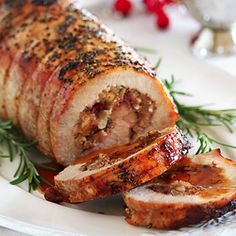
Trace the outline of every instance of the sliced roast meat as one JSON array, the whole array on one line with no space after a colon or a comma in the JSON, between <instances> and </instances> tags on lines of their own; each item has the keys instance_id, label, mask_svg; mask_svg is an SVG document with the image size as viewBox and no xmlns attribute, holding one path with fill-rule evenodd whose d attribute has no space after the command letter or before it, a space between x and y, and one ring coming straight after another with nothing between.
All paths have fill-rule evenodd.
<instances>
[{"instance_id":1,"label":"sliced roast meat","mask_svg":"<svg viewBox=\"0 0 236 236\"><path fill-rule=\"evenodd\" d=\"M183 134L176 128L171 128L162 133L156 132L150 132L148 136L142 137L136 141L126 145L116 146L113 148L101 150L90 154L77 161L76 163L67 167L55 177L55 185L54 190L50 189L46 192L45 196L47 200L54 201L60 197L58 196L64 196L64 201L76 203L101 198L115 194L120 193L138 186L148 181L161 174L172 166L188 152L189 146ZM53 195L52 192L57 193Z\"/></svg>"},{"instance_id":2,"label":"sliced roast meat","mask_svg":"<svg viewBox=\"0 0 236 236\"><path fill-rule=\"evenodd\" d=\"M236 198L236 163L231 160L224 158L221 154L219 150L215 150L209 153L184 158L175 166L160 176L156 178L147 184L129 191L124 194L124 199L127 206L126 211L126 219L130 224L148 227L153 227L161 229L175 229L193 224L199 223L203 220L208 220L212 218L218 217L230 210L236 208L236 204L232 201Z\"/></svg>"}]
</instances>

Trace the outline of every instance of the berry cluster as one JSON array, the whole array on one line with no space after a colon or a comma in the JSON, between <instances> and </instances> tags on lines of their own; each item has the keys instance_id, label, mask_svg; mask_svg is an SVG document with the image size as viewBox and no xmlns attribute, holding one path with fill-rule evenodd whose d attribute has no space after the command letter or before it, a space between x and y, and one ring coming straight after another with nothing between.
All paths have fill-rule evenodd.
<instances>
[{"instance_id":1,"label":"berry cluster","mask_svg":"<svg viewBox=\"0 0 236 236\"><path fill-rule=\"evenodd\" d=\"M143 0L143 5L144 3L147 12L153 14L155 14L156 18L156 24L158 28L163 30L168 28L170 21L169 23L169 18L165 10L165 7L168 5L173 3L175 1L173 0ZM131 11L133 7L132 1L130 0L115 0L113 7L114 10L120 13L124 16L128 16Z\"/></svg>"}]
</instances>

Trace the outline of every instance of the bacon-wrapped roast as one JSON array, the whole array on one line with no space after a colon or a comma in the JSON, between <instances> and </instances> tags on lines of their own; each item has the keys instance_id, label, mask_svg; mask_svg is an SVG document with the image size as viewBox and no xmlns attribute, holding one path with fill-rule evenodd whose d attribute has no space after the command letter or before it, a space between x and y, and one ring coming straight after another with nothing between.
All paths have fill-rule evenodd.
<instances>
[{"instance_id":1,"label":"bacon-wrapped roast","mask_svg":"<svg viewBox=\"0 0 236 236\"><path fill-rule=\"evenodd\" d=\"M79 157L99 149L126 143L151 130L160 130L174 125L178 117L173 105L161 82L157 79L154 71L145 60L118 38L106 27L98 22L96 18L85 10L77 9L71 1L54 0L0 1L0 118L12 120L28 139L37 141L39 149L45 154L54 158L60 163L67 165L71 163Z\"/></svg>"}]
</instances>

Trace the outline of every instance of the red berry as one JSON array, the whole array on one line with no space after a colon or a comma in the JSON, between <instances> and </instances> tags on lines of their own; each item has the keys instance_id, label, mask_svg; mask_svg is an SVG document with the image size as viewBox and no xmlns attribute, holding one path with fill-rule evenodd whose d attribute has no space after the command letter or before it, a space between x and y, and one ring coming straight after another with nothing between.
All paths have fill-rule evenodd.
<instances>
[{"instance_id":1,"label":"red berry","mask_svg":"<svg viewBox=\"0 0 236 236\"><path fill-rule=\"evenodd\" d=\"M156 23L158 28L163 30L168 28L169 24L169 19L165 12L163 10L161 13L161 11L157 14L157 18Z\"/></svg>"},{"instance_id":2,"label":"red berry","mask_svg":"<svg viewBox=\"0 0 236 236\"><path fill-rule=\"evenodd\" d=\"M161 14L165 14L164 11L164 4L159 1L156 5L155 9L155 13L158 15Z\"/></svg>"},{"instance_id":3,"label":"red berry","mask_svg":"<svg viewBox=\"0 0 236 236\"><path fill-rule=\"evenodd\" d=\"M127 16L130 12L132 8L132 3L128 0L116 0L113 6L114 10L120 13L125 16Z\"/></svg>"},{"instance_id":4,"label":"red berry","mask_svg":"<svg viewBox=\"0 0 236 236\"><path fill-rule=\"evenodd\" d=\"M144 2L146 6L147 11L152 13L155 12L156 6L156 0L144 0Z\"/></svg>"},{"instance_id":5,"label":"red berry","mask_svg":"<svg viewBox=\"0 0 236 236\"><path fill-rule=\"evenodd\" d=\"M159 11L160 8L161 12L163 8L165 4L166 3L162 0L144 0L144 2L146 6L147 11L151 13L154 13Z\"/></svg>"},{"instance_id":6,"label":"red berry","mask_svg":"<svg viewBox=\"0 0 236 236\"><path fill-rule=\"evenodd\" d=\"M172 0L165 0L165 4L171 4L175 2Z\"/></svg>"}]
</instances>

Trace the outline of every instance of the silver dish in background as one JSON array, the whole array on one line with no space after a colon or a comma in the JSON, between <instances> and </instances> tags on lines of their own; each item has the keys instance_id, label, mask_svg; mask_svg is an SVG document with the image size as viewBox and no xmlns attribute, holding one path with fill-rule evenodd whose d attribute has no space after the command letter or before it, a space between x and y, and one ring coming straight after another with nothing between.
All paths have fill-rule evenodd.
<instances>
[{"instance_id":1,"label":"silver dish in background","mask_svg":"<svg viewBox=\"0 0 236 236\"><path fill-rule=\"evenodd\" d=\"M236 0L184 0L187 7L190 12L202 25L202 29L193 37L192 44L192 49L194 53L199 56L204 57L214 55L227 55L231 54L236 53Z\"/></svg>"}]
</instances>

